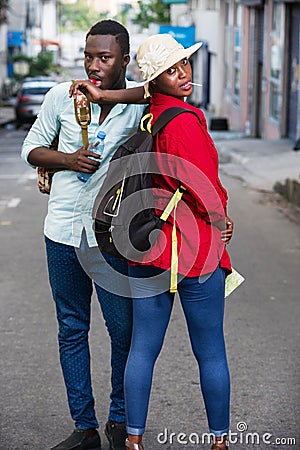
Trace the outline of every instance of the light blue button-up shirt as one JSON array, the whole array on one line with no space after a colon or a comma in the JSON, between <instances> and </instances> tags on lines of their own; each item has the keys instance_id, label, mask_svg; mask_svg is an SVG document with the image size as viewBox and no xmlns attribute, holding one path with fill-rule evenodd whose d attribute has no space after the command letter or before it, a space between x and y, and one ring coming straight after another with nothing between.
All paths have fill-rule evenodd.
<instances>
[{"instance_id":1,"label":"light blue button-up shirt","mask_svg":"<svg viewBox=\"0 0 300 450\"><path fill-rule=\"evenodd\" d=\"M95 137L98 131L102 129L106 133L104 154L99 169L92 176L87 183L80 182L75 172L67 170L60 171L54 174L48 206L48 211L44 225L44 234L51 240L76 247L80 246L83 229L85 229L89 247L98 246L92 228L92 210L95 199L104 180L110 159L120 144L128 139L136 130L145 105L132 105L118 104L114 106L102 124L98 125L101 109L99 105L91 104L91 122L88 129L89 139ZM41 146L49 147L52 141L59 131L59 143L58 150L67 153L72 153L82 147L81 129L75 120L73 99L69 97L70 82L66 82L56 86L47 93L39 115L25 139L22 149L22 157L28 164L28 154L35 148ZM126 81L128 87L135 87L138 83Z\"/></svg>"}]
</instances>

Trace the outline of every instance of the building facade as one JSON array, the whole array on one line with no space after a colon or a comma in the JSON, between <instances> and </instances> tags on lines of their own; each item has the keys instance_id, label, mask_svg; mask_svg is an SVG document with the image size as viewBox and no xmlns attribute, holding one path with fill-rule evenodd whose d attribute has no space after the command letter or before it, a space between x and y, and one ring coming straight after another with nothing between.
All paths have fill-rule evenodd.
<instances>
[{"instance_id":1,"label":"building facade","mask_svg":"<svg viewBox=\"0 0 300 450\"><path fill-rule=\"evenodd\" d=\"M227 0L222 5L225 21L225 42L224 61L225 69L223 114L227 115L233 128L244 130L252 136L268 139L277 139L283 137L288 137L296 141L300 136L300 1L291 2L267 0L246 0L238 2Z\"/></svg>"},{"instance_id":2,"label":"building facade","mask_svg":"<svg viewBox=\"0 0 300 450\"><path fill-rule=\"evenodd\" d=\"M177 26L184 16L196 27L196 41L203 40L203 46L193 59L194 81L203 85L201 90L197 89L193 94L192 100L195 104L208 109L215 114L227 117L231 129L244 132L248 135L271 140L287 136L296 142L300 136L300 1L262 0L185 0L174 0L171 6L173 24Z\"/></svg>"},{"instance_id":3,"label":"building facade","mask_svg":"<svg viewBox=\"0 0 300 450\"><path fill-rule=\"evenodd\" d=\"M40 51L45 49L53 52L56 59L59 53L57 5L58 0L8 0L5 24L0 22L0 33L1 39L0 56L0 74L1 76L0 83L2 87L8 77L10 77L14 71L22 72L21 64L14 65L12 61L15 55L21 53L30 57L35 57Z\"/></svg>"},{"instance_id":4,"label":"building facade","mask_svg":"<svg viewBox=\"0 0 300 450\"><path fill-rule=\"evenodd\" d=\"M0 0L0 92L3 93L3 86L11 77L13 73L21 75L26 74L29 66L25 62L14 63L15 55L22 54L29 57L35 57L43 50L48 50L52 52L54 57L54 62L67 66L77 64L82 64L85 35L87 30L60 34L58 29L59 21L59 17L61 10L60 6L64 3L76 4L77 0ZM108 3L106 0L86 0L88 7L92 8L101 15L107 13L108 17L113 17L120 9L125 2L114 0Z\"/></svg>"},{"instance_id":5,"label":"building facade","mask_svg":"<svg viewBox=\"0 0 300 450\"><path fill-rule=\"evenodd\" d=\"M216 116L223 116L227 118L230 129L243 132L247 135L271 140L286 137L296 142L300 137L300 1L294 0L163 0L171 6L171 23L168 31L186 46L191 45L196 41L203 41L202 47L192 58L194 82L203 85L195 87L191 100L195 105L203 107ZM0 22L0 73L2 86L5 78L12 73L11 56L19 52L34 56L43 49L51 50L59 57L58 18L58 0L10 0L6 20ZM62 48L67 49L65 42Z\"/></svg>"}]
</instances>

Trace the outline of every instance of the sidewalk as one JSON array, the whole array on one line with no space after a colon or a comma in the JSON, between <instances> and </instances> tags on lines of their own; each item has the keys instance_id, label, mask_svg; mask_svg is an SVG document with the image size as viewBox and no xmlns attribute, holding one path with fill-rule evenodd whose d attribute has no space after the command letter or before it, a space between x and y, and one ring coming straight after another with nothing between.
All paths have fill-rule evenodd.
<instances>
[{"instance_id":1,"label":"sidewalk","mask_svg":"<svg viewBox=\"0 0 300 450\"><path fill-rule=\"evenodd\" d=\"M226 174L241 179L249 187L264 191L272 191L274 186L277 182L285 183L285 179L294 179L300 182L300 151L293 151L294 143L288 139L281 139L274 141L268 141L261 139L246 138L230 139L224 139L217 133L211 133L219 153L219 157L222 171Z\"/></svg>"}]
</instances>

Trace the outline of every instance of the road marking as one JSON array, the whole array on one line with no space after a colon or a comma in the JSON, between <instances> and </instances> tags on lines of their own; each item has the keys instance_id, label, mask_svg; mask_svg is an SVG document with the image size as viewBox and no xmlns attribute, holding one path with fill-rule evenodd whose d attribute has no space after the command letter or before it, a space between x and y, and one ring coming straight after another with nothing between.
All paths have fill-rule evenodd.
<instances>
[{"instance_id":1,"label":"road marking","mask_svg":"<svg viewBox=\"0 0 300 450\"><path fill-rule=\"evenodd\" d=\"M21 198L12 198L10 199L0 199L0 213L2 213L7 208L15 208L20 204L21 200ZM1 223L2 225L4 224L2 223Z\"/></svg>"},{"instance_id":2,"label":"road marking","mask_svg":"<svg viewBox=\"0 0 300 450\"><path fill-rule=\"evenodd\" d=\"M21 201L21 199L19 198L13 198L7 202L7 207L10 208L14 208L18 206Z\"/></svg>"}]
</instances>

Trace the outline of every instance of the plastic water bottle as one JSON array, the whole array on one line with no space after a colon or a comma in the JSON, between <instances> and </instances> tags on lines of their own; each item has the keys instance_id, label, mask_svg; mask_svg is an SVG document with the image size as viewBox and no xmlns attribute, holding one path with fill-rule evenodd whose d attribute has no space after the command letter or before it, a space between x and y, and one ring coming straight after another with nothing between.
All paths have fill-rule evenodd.
<instances>
[{"instance_id":1,"label":"plastic water bottle","mask_svg":"<svg viewBox=\"0 0 300 450\"><path fill-rule=\"evenodd\" d=\"M93 152L99 155L102 155L104 150L104 140L107 134L103 131L99 131L96 136L90 143L88 147L88 150ZM77 174L77 178L81 181L85 183L89 180L92 175L92 174L89 173L79 172ZM90 158L99 161L99 159L91 157L88 158Z\"/></svg>"}]
</instances>

